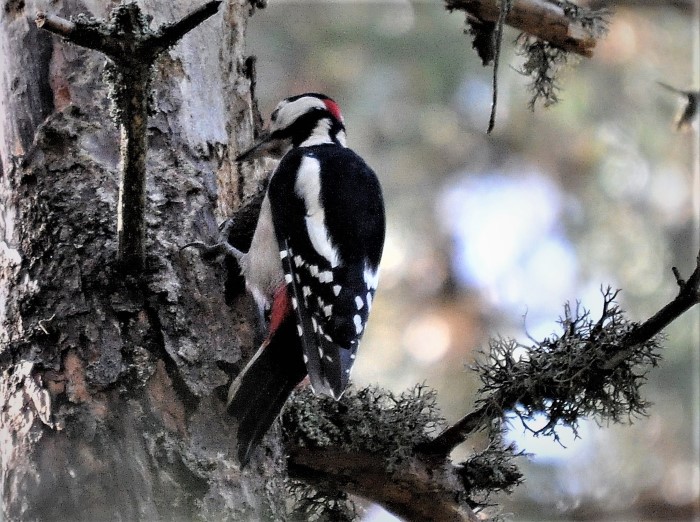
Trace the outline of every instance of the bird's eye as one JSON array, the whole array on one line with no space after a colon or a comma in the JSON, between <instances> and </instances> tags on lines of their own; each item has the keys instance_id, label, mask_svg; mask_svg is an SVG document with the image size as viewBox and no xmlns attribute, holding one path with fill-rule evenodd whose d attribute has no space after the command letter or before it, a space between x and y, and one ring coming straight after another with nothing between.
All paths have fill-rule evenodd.
<instances>
[{"instance_id":1,"label":"bird's eye","mask_svg":"<svg viewBox=\"0 0 700 522\"><path fill-rule=\"evenodd\" d=\"M276 121L278 116L279 110L280 109L276 109L272 112L271 117L271 121L274 122Z\"/></svg>"}]
</instances>

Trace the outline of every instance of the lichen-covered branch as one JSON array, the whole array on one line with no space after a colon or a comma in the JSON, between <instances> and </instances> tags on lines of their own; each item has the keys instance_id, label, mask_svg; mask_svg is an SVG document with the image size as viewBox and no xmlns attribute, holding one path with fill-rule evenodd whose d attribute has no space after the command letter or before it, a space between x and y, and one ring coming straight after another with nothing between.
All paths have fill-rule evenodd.
<instances>
[{"instance_id":1,"label":"lichen-covered branch","mask_svg":"<svg viewBox=\"0 0 700 522\"><path fill-rule=\"evenodd\" d=\"M143 268L145 259L145 224L147 129L148 107L153 64L159 55L202 22L217 12L221 1L211 1L173 24L166 24L154 31L136 3L121 4L112 10L109 20L95 20L79 15L74 22L40 12L36 16L37 26L58 35L75 44L102 52L113 61L106 70L106 79L110 84L114 109L113 114L120 130L120 179L117 223L118 237L118 258L122 267L127 273L136 274Z\"/></svg>"},{"instance_id":2,"label":"lichen-covered branch","mask_svg":"<svg viewBox=\"0 0 700 522\"><path fill-rule=\"evenodd\" d=\"M508 492L522 480L514 461L519 455L513 446L504 447L499 433L493 433L488 447L471 455L465 462L455 464L443 455L433 456L420 450L442 422L435 401L435 392L420 385L399 395L374 387L357 390L351 389L338 401L314 398L309 390L297 392L283 415L283 425L288 453L288 470L291 481L290 489L297 502L292 515L301 520L313 519L354 520L355 511L346 494L357 495L383 506L406 520L476 520L475 511L486 506L490 495L502 491Z\"/></svg>"},{"instance_id":3,"label":"lichen-covered branch","mask_svg":"<svg viewBox=\"0 0 700 522\"><path fill-rule=\"evenodd\" d=\"M437 465L433 462L414 458L391 472L387 470L386 462L381 454L352 451L340 448L312 448L296 447L291 449L288 459L288 469L290 477L324 489L332 488L360 496L379 504L403 519L409 521L437 520L444 521L475 521L479 520L470 507L466 504L456 468L449 464Z\"/></svg>"},{"instance_id":4,"label":"lichen-covered branch","mask_svg":"<svg viewBox=\"0 0 700 522\"><path fill-rule=\"evenodd\" d=\"M563 50L588 57L592 56L595 45L600 34L600 29L594 22L596 18L591 16L585 9L566 1L554 0L514 0L505 20L505 23L527 34L546 41ZM468 18L475 18L483 22L496 22L499 17L501 3L497 0L446 0L446 6L450 11L459 10L467 13Z\"/></svg>"},{"instance_id":5,"label":"lichen-covered branch","mask_svg":"<svg viewBox=\"0 0 700 522\"><path fill-rule=\"evenodd\" d=\"M316 397L307 389L296 393L282 417L286 438L292 446L311 447L338 447L346 450L380 454L384 455L388 468L412 457L415 447L430 440L430 436L443 423L436 405L436 393L423 385L416 385L413 389L398 395L372 386L358 390L350 389L345 393L340 401Z\"/></svg>"},{"instance_id":6,"label":"lichen-covered branch","mask_svg":"<svg viewBox=\"0 0 700 522\"><path fill-rule=\"evenodd\" d=\"M498 65L502 42L503 25L509 25L521 31L517 41L517 47L526 60L519 70L522 74L531 78L530 89L532 93L529 105L532 110L538 101L543 101L545 107L557 103L558 79L563 65L570 61L571 55L590 57L598 39L607 33L608 11L587 8L566 0L444 0L449 11L459 10L465 12L467 31L472 37L472 45L485 67L493 62L493 100L487 134L494 129L497 100Z\"/></svg>"},{"instance_id":7,"label":"lichen-covered branch","mask_svg":"<svg viewBox=\"0 0 700 522\"><path fill-rule=\"evenodd\" d=\"M430 433L442 422L435 401L435 392L420 385L400 395L374 387L357 390L351 389L338 401L314 398L308 389L297 392L283 415L283 425L289 454L288 469L297 493L301 482L307 487L301 498L311 496L316 499L314 508L318 514L327 515L329 509L337 509L342 498L338 492L355 494L379 504L407 520L432 520L459 521L476 520L458 467L444 460L418 457L415 449L429 440ZM303 504L307 515L309 507L304 500ZM351 519L350 513L342 518Z\"/></svg>"},{"instance_id":8,"label":"lichen-covered branch","mask_svg":"<svg viewBox=\"0 0 700 522\"><path fill-rule=\"evenodd\" d=\"M549 422L536 432L556 437L555 427L562 422L575 429L579 419L587 415L619 422L626 416L643 415L648 405L639 392L649 368L655 366L660 358L656 336L670 323L700 301L700 255L695 270L686 282L676 275L680 288L678 296L647 321L640 324L629 322L614 301L617 294L609 289L604 293L604 310L597 322L590 319L588 311L566 305L564 317L559 320L564 332L528 347L509 339L495 339L491 340L489 360L477 365L483 384L478 408L458 421L420 449L428 454L446 455L473 433L501 420L508 413L515 413L526 423L535 413L544 413Z\"/></svg>"}]
</instances>

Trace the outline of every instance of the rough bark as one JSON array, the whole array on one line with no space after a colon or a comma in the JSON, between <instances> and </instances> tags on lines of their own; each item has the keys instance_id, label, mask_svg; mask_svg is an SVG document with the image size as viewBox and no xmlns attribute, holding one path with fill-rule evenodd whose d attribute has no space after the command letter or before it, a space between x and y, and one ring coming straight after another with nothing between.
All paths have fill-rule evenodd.
<instances>
[{"instance_id":1,"label":"rough bark","mask_svg":"<svg viewBox=\"0 0 700 522\"><path fill-rule=\"evenodd\" d=\"M4 519L125 520L254 519L278 518L282 508L279 447L274 445L242 475L231 458L232 430L224 415L223 393L231 370L240 366L253 347L255 318L248 300L235 291L225 295L227 273L223 267L205 265L195 252L179 252L180 245L214 236L220 214L230 215L256 188L260 173L246 171L246 185L231 158L252 139L255 119L251 98L250 61L244 56L243 39L251 5L233 1L157 61L148 139L146 221L146 267L138 277L123 278L117 269L118 132L110 118L107 88L101 79L106 58L37 29L33 19L45 3L5 1L0 12L0 357L0 470ZM184 0L166 3L145 0L138 3L158 24L179 19L194 7ZM65 1L55 13L65 18L84 12L104 19L109 11L100 1Z\"/></svg>"}]
</instances>

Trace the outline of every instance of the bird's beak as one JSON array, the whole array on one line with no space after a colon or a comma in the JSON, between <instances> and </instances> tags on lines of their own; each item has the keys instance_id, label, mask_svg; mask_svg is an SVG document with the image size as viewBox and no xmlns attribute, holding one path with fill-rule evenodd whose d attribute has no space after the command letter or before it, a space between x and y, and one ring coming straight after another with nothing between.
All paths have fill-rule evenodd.
<instances>
[{"instance_id":1,"label":"bird's beak","mask_svg":"<svg viewBox=\"0 0 700 522\"><path fill-rule=\"evenodd\" d=\"M251 147L239 155L236 159L237 162L248 161L257 159L263 156L268 156L274 158L278 158L284 155L287 151L289 147L287 140L281 139L275 136L274 133L267 133L260 137L259 141Z\"/></svg>"}]
</instances>

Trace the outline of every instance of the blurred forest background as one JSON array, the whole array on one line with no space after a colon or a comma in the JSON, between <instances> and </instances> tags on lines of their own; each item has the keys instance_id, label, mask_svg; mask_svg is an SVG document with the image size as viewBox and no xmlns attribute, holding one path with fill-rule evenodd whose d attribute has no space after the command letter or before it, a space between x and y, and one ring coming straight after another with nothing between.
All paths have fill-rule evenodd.
<instances>
[{"instance_id":1,"label":"blurred forest background","mask_svg":"<svg viewBox=\"0 0 700 522\"><path fill-rule=\"evenodd\" d=\"M698 121L691 132L677 133L672 122L682 100L655 83L659 80L683 89L699 87L698 12L674 7L620 8L612 18L608 37L597 45L593 59L581 59L564 73L559 105L528 111L527 79L516 72L523 60L512 48L517 32L506 30L501 60L499 109L494 134L485 136L491 101L491 69L483 69L464 33L463 15L446 12L440 2L295 3L272 1L252 17L247 50L258 57L258 97L265 117L283 97L308 91L323 92L338 100L347 122L349 144L373 166L383 183L388 211L388 234L378 297L353 377L358 386L374 383L399 392L421 381L438 390L440 406L449 422L470 410L478 384L467 368L493 335L511 336L526 342L528 333L539 340L555 330L565 302L578 300L596 316L602 304L601 285L623 289L618 301L633 320L645 320L673 297L678 290L670 267L677 266L686 277L693 269L699 241ZM579 439L562 429L562 444L526 435L523 426L515 421L507 435L532 456L525 464L526 482L510 498L498 499L516 520L699 520L700 311L696 307L669 328L662 366L651 373L644 393L653 404L648 418L634 419L633 426L582 425ZM392 520L392 516L370 507L365 521ZM467 454L480 442L456 450Z\"/></svg>"}]
</instances>

